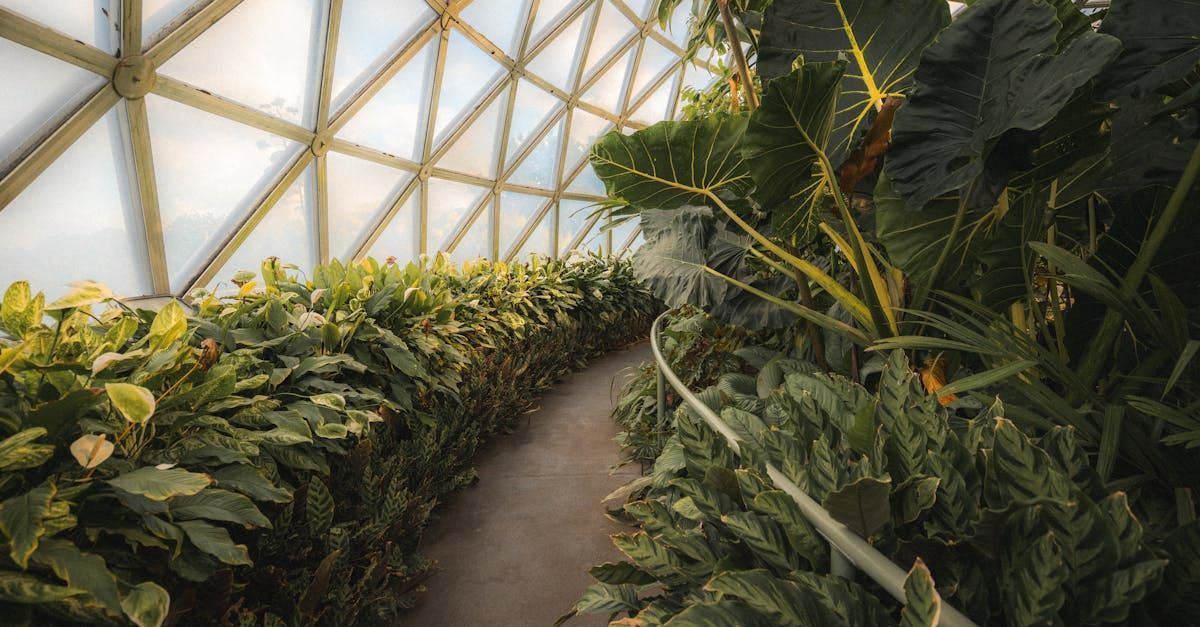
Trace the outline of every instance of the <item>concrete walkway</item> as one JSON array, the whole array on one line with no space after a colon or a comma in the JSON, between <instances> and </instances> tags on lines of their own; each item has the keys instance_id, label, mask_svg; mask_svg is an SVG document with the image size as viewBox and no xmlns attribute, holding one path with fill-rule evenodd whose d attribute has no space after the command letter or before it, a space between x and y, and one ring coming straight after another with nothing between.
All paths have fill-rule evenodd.
<instances>
[{"instance_id":1,"label":"concrete walkway","mask_svg":"<svg viewBox=\"0 0 1200 627\"><path fill-rule=\"evenodd\" d=\"M483 448L477 460L479 483L453 496L437 509L438 519L427 529L420 552L439 561L442 570L426 583L429 590L419 606L405 616L406 624L431 627L518 626L549 626L574 604L591 580L586 571L592 565L622 558L608 537L625 529L606 518L601 498L639 475L638 467L629 465L613 476L609 468L618 461L618 448L612 440L618 429L609 414L625 379L626 369L652 359L647 343L594 360L586 370L573 374L547 392L536 411L513 434L497 436ZM574 618L567 627L606 624L602 615Z\"/></svg>"}]
</instances>

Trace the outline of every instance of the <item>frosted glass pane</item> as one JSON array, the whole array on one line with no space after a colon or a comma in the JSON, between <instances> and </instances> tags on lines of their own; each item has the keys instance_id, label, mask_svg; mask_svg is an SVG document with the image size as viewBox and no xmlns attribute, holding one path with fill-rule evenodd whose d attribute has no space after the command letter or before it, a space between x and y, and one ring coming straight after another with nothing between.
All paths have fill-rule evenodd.
<instances>
[{"instance_id":1,"label":"frosted glass pane","mask_svg":"<svg viewBox=\"0 0 1200 627\"><path fill-rule=\"evenodd\" d=\"M634 77L632 91L632 101L636 101L640 96L644 94L667 69L679 62L679 57L666 48L651 39L647 39L640 63L637 72Z\"/></svg>"},{"instance_id":2,"label":"frosted glass pane","mask_svg":"<svg viewBox=\"0 0 1200 627\"><path fill-rule=\"evenodd\" d=\"M480 202L490 190L472 185L431 177L428 182L428 240L431 252L445 250L449 243L449 238L466 217L478 207Z\"/></svg>"},{"instance_id":3,"label":"frosted glass pane","mask_svg":"<svg viewBox=\"0 0 1200 627\"><path fill-rule=\"evenodd\" d=\"M519 261L528 261L530 255L535 254L543 256L548 256L552 254L552 232L553 210L547 212L545 216L530 235L517 253L512 258Z\"/></svg>"},{"instance_id":4,"label":"frosted glass pane","mask_svg":"<svg viewBox=\"0 0 1200 627\"><path fill-rule=\"evenodd\" d=\"M517 239L525 230L532 220L538 217L539 213L549 201L549 198L513 192L502 192L500 207L500 249L503 254L509 252L515 244Z\"/></svg>"},{"instance_id":5,"label":"frosted glass pane","mask_svg":"<svg viewBox=\"0 0 1200 627\"><path fill-rule=\"evenodd\" d=\"M34 290L45 291L50 300L67 292L67 282L88 279L104 282L116 293L127 296L139 296L151 293L142 219L127 183L130 179L119 116L124 115L123 106L118 106L88 130L0 213L0 233L5 233L4 244L0 249L0 290L15 280L28 280Z\"/></svg>"},{"instance_id":6,"label":"frosted glass pane","mask_svg":"<svg viewBox=\"0 0 1200 627\"><path fill-rule=\"evenodd\" d=\"M64 119L105 82L102 77L4 39L0 39L0 84L6 87L0 90L0 170L15 154L21 146L45 128Z\"/></svg>"},{"instance_id":7,"label":"frosted glass pane","mask_svg":"<svg viewBox=\"0 0 1200 627\"><path fill-rule=\"evenodd\" d=\"M283 263L296 265L307 276L318 262L315 208L315 164L311 164L285 192L216 275L214 281L218 288L237 272L243 270L258 272L264 259L275 256Z\"/></svg>"},{"instance_id":8,"label":"frosted glass pane","mask_svg":"<svg viewBox=\"0 0 1200 627\"><path fill-rule=\"evenodd\" d=\"M633 24L609 2L604 2L601 8L596 28L584 67L584 76L591 76L603 60L607 60L626 41L637 32Z\"/></svg>"},{"instance_id":9,"label":"frosted glass pane","mask_svg":"<svg viewBox=\"0 0 1200 627\"><path fill-rule=\"evenodd\" d=\"M576 109L571 122L570 137L566 149L565 172L573 172L578 165L590 152L592 147L598 138L613 126L609 121L581 110Z\"/></svg>"},{"instance_id":10,"label":"frosted glass pane","mask_svg":"<svg viewBox=\"0 0 1200 627\"><path fill-rule=\"evenodd\" d=\"M636 47L628 52L610 68L581 96L581 100L588 103L609 111L618 112L623 95L624 89L636 51Z\"/></svg>"},{"instance_id":11,"label":"frosted glass pane","mask_svg":"<svg viewBox=\"0 0 1200 627\"><path fill-rule=\"evenodd\" d=\"M501 93L455 142L438 162L440 167L485 178L495 178L498 147L501 133L506 102L505 94Z\"/></svg>"},{"instance_id":12,"label":"frosted glass pane","mask_svg":"<svg viewBox=\"0 0 1200 627\"><path fill-rule=\"evenodd\" d=\"M248 209L282 173L288 164L304 147L297 143L151 94L147 103L161 216L172 289L178 293L188 287L186 283L198 273L219 244L231 236Z\"/></svg>"},{"instance_id":13,"label":"frosted glass pane","mask_svg":"<svg viewBox=\"0 0 1200 627\"><path fill-rule=\"evenodd\" d=\"M561 145L562 130L564 121L559 120L507 180L512 183L526 185L547 189L553 189L555 181L557 161Z\"/></svg>"},{"instance_id":14,"label":"frosted glass pane","mask_svg":"<svg viewBox=\"0 0 1200 627\"><path fill-rule=\"evenodd\" d=\"M490 202L488 207L484 209L450 254L450 259L456 263L484 258L492 258L492 251L491 240L492 228Z\"/></svg>"},{"instance_id":15,"label":"frosted glass pane","mask_svg":"<svg viewBox=\"0 0 1200 627\"><path fill-rule=\"evenodd\" d=\"M503 67L494 61L491 55L481 49L457 30L452 30L448 44L435 124L435 140L440 141L464 117L468 114L470 109L495 82L503 72Z\"/></svg>"},{"instance_id":16,"label":"frosted glass pane","mask_svg":"<svg viewBox=\"0 0 1200 627\"><path fill-rule=\"evenodd\" d=\"M647 124L653 124L667 118L669 114L668 109L671 103L675 80L669 79L662 84L641 106L630 115L631 120Z\"/></svg>"},{"instance_id":17,"label":"frosted glass pane","mask_svg":"<svg viewBox=\"0 0 1200 627\"><path fill-rule=\"evenodd\" d=\"M419 190L414 190L412 194L389 223L369 251L369 255L381 261L394 257L402 265L416 260L419 250L419 209L420 197Z\"/></svg>"},{"instance_id":18,"label":"frosted glass pane","mask_svg":"<svg viewBox=\"0 0 1200 627\"><path fill-rule=\"evenodd\" d=\"M246 0L164 65L160 72L266 112L276 117L311 127L314 123L323 44L322 37L327 3L319 0Z\"/></svg>"},{"instance_id":19,"label":"frosted glass pane","mask_svg":"<svg viewBox=\"0 0 1200 627\"><path fill-rule=\"evenodd\" d=\"M120 0L0 0L0 6L11 9L17 13L48 26L82 42L92 45L109 53L116 53L119 42L119 34L116 23L120 15Z\"/></svg>"},{"instance_id":20,"label":"frosted glass pane","mask_svg":"<svg viewBox=\"0 0 1200 627\"><path fill-rule=\"evenodd\" d=\"M417 34L424 27L432 21L436 15L424 0L353 0L343 3L332 87L333 109L337 110Z\"/></svg>"},{"instance_id":21,"label":"frosted glass pane","mask_svg":"<svg viewBox=\"0 0 1200 627\"><path fill-rule=\"evenodd\" d=\"M572 91L574 79L574 71L577 66L584 36L584 27L587 11L573 20L571 24L558 35L527 64L526 69L533 74L566 91Z\"/></svg>"},{"instance_id":22,"label":"frosted glass pane","mask_svg":"<svg viewBox=\"0 0 1200 627\"><path fill-rule=\"evenodd\" d=\"M571 9L581 3L577 0L542 0L538 6L538 11L531 28L533 35L530 40L531 47L544 38L550 28L561 20Z\"/></svg>"},{"instance_id":23,"label":"frosted glass pane","mask_svg":"<svg viewBox=\"0 0 1200 627\"><path fill-rule=\"evenodd\" d=\"M340 138L416 162L420 159L423 145L436 59L437 39L429 43L402 67L399 71L336 135Z\"/></svg>"},{"instance_id":24,"label":"frosted glass pane","mask_svg":"<svg viewBox=\"0 0 1200 627\"><path fill-rule=\"evenodd\" d=\"M690 3L681 3L677 8L673 14L666 30L669 38L682 48L686 48L689 34L691 15L691 8Z\"/></svg>"},{"instance_id":25,"label":"frosted glass pane","mask_svg":"<svg viewBox=\"0 0 1200 627\"><path fill-rule=\"evenodd\" d=\"M590 164L586 164L568 187L568 190L574 192L594 195L602 197L607 197L606 189L603 183L598 177Z\"/></svg>"},{"instance_id":26,"label":"frosted glass pane","mask_svg":"<svg viewBox=\"0 0 1200 627\"><path fill-rule=\"evenodd\" d=\"M559 223L558 246L560 256L565 256L570 251L568 247L580 232L588 223L592 212L597 208L596 203L588 201L564 200L560 201L559 214Z\"/></svg>"},{"instance_id":27,"label":"frosted glass pane","mask_svg":"<svg viewBox=\"0 0 1200 627\"><path fill-rule=\"evenodd\" d=\"M154 41L158 39L155 35L165 26L181 14L190 6L195 4L196 0L143 0L142 6L143 16L143 39L147 42Z\"/></svg>"},{"instance_id":28,"label":"frosted glass pane","mask_svg":"<svg viewBox=\"0 0 1200 627\"><path fill-rule=\"evenodd\" d=\"M510 57L516 57L521 37L521 29L525 24L533 0L476 0L462 10L460 16L465 23L469 24Z\"/></svg>"},{"instance_id":29,"label":"frosted glass pane","mask_svg":"<svg viewBox=\"0 0 1200 627\"><path fill-rule=\"evenodd\" d=\"M634 13L643 19L647 18L650 11L650 0L623 0L625 5L632 9Z\"/></svg>"},{"instance_id":30,"label":"frosted glass pane","mask_svg":"<svg viewBox=\"0 0 1200 627\"><path fill-rule=\"evenodd\" d=\"M708 70L692 63L684 64L683 85L698 91L704 91L716 81L717 76Z\"/></svg>"},{"instance_id":31,"label":"frosted glass pane","mask_svg":"<svg viewBox=\"0 0 1200 627\"><path fill-rule=\"evenodd\" d=\"M411 178L412 174L386 166L344 155L332 151L327 153L326 162L328 190L330 253L335 258L349 259L362 239L373 226Z\"/></svg>"},{"instance_id":32,"label":"frosted glass pane","mask_svg":"<svg viewBox=\"0 0 1200 627\"><path fill-rule=\"evenodd\" d=\"M518 84L507 147L506 167L511 164L525 146L535 137L538 130L542 128L553 112L562 104L560 99L522 79Z\"/></svg>"}]
</instances>

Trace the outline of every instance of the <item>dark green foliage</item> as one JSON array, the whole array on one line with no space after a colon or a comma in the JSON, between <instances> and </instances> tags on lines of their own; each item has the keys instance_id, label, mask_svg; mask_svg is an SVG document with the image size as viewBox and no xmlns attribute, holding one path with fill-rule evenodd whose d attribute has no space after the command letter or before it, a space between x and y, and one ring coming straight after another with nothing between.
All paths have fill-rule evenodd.
<instances>
[{"instance_id":1,"label":"dark green foliage","mask_svg":"<svg viewBox=\"0 0 1200 627\"><path fill-rule=\"evenodd\" d=\"M99 285L87 284L48 307L21 282L8 289L0 312L0 538L4 540L2 612L31 620L205 624L393 624L433 567L415 552L437 500L471 480L470 460L483 438L510 427L546 386L593 355L642 336L657 305L632 277L628 263L592 258L577 263L477 264L458 270L439 259L430 268L366 262L323 266L304 282L273 260L264 263L259 291L253 273L239 273L240 294L227 297L199 294L192 315L173 302L158 312L128 310ZM92 306L107 302L116 305L98 313Z\"/></svg>"}]
</instances>

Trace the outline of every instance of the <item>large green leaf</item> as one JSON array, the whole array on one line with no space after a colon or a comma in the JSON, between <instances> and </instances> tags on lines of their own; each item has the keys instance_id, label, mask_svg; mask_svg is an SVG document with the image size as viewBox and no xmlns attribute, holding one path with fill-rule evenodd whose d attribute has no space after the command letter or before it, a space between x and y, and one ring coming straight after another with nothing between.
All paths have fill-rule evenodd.
<instances>
[{"instance_id":1,"label":"large green leaf","mask_svg":"<svg viewBox=\"0 0 1200 627\"><path fill-rule=\"evenodd\" d=\"M703 120L680 122L661 122L643 130L627 135L614 131L602 137L592 150L590 160L598 176L605 184L609 197L641 209L674 209L682 206L707 204L706 193L725 191L737 195L744 194L753 183L740 154L740 147L747 124L746 116L717 115Z\"/></svg>"},{"instance_id":2,"label":"large green leaf","mask_svg":"<svg viewBox=\"0 0 1200 627\"><path fill-rule=\"evenodd\" d=\"M169 506L172 518L176 520L201 519L236 523L248 528L260 527L271 528L271 523L245 495L214 488L210 488L193 495L181 495L170 499Z\"/></svg>"},{"instance_id":3,"label":"large green leaf","mask_svg":"<svg viewBox=\"0 0 1200 627\"><path fill-rule=\"evenodd\" d=\"M226 529L199 520L179 521L177 524L196 548L226 564L235 565L252 565L246 546L234 543Z\"/></svg>"},{"instance_id":4,"label":"large green leaf","mask_svg":"<svg viewBox=\"0 0 1200 627\"><path fill-rule=\"evenodd\" d=\"M55 538L43 539L32 558L34 562L51 568L59 578L67 582L70 587L88 592L114 615L120 615L122 610L115 576L108 568L104 559L98 555L83 553L71 542Z\"/></svg>"},{"instance_id":5,"label":"large green leaf","mask_svg":"<svg viewBox=\"0 0 1200 627\"><path fill-rule=\"evenodd\" d=\"M130 493L139 495L154 501L164 501L172 497L196 494L211 484L213 480L206 474L190 472L181 468L158 469L154 467L143 467L108 480L110 485Z\"/></svg>"},{"instance_id":6,"label":"large green leaf","mask_svg":"<svg viewBox=\"0 0 1200 627\"><path fill-rule=\"evenodd\" d=\"M1129 94L1147 94L1159 89L1162 85L1179 79L1200 63L1200 39L1196 35L1200 30L1200 0L1114 0L1101 23L1100 32L1116 37L1122 42L1122 50L1117 59L1102 75L1102 84L1110 95Z\"/></svg>"},{"instance_id":7,"label":"large green leaf","mask_svg":"<svg viewBox=\"0 0 1200 627\"><path fill-rule=\"evenodd\" d=\"M806 62L836 61L843 56L851 62L837 101L836 116L827 150L833 164L841 163L856 144L868 117L883 95L906 91L910 86L920 53L950 21L948 5L940 0L775 0L764 13L758 61L758 70L766 78L781 77L791 72L794 59L802 55Z\"/></svg>"},{"instance_id":8,"label":"large green leaf","mask_svg":"<svg viewBox=\"0 0 1200 627\"><path fill-rule=\"evenodd\" d=\"M973 205L987 207L998 192L994 178L1028 160L1034 144L1027 135L1048 125L1082 85L1090 81L1121 48L1118 39L1086 31L1059 50L1057 40L1061 27L1054 7L1037 0L981 0L964 11L923 54L916 75L916 90L896 117L886 170L894 187L912 209L920 209L936 197L955 191L965 194Z\"/></svg>"},{"instance_id":9,"label":"large green leaf","mask_svg":"<svg viewBox=\"0 0 1200 627\"><path fill-rule=\"evenodd\" d=\"M58 489L52 484L47 483L34 488L26 493L8 499L0 504L0 530L8 540L10 550L9 555L13 561L22 568L26 568L30 557L37 548L39 540L45 532L44 520L50 515L50 504Z\"/></svg>"},{"instance_id":10,"label":"large green leaf","mask_svg":"<svg viewBox=\"0 0 1200 627\"><path fill-rule=\"evenodd\" d=\"M756 185L754 196L772 216L772 224L778 237L786 238L790 234L814 229L814 213L829 181L813 171L818 165L818 155L827 145L835 111L835 103L841 90L841 80L846 67L843 61L826 63L806 63L787 75L770 82L761 104L751 115L743 143L742 154Z\"/></svg>"}]
</instances>

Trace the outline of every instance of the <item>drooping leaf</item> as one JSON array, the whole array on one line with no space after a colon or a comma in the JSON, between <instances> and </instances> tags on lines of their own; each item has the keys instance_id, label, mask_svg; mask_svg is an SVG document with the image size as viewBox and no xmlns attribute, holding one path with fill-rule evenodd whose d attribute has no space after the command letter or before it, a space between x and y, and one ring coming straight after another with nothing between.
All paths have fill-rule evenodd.
<instances>
[{"instance_id":1,"label":"drooping leaf","mask_svg":"<svg viewBox=\"0 0 1200 627\"><path fill-rule=\"evenodd\" d=\"M205 474L192 472L179 468L159 469L152 467L142 467L130 472L124 473L108 480L109 484L124 491L144 497L154 501L165 501L171 497L197 494L212 483L212 478Z\"/></svg>"},{"instance_id":2,"label":"drooping leaf","mask_svg":"<svg viewBox=\"0 0 1200 627\"><path fill-rule=\"evenodd\" d=\"M5 570L0 572L0 601L12 603L31 604L51 603L86 594L85 591L65 586L60 586L49 584L34 576Z\"/></svg>"},{"instance_id":3,"label":"drooping leaf","mask_svg":"<svg viewBox=\"0 0 1200 627\"><path fill-rule=\"evenodd\" d=\"M199 520L177 521L177 526L184 531L189 541L203 552L214 557L221 562L230 565L253 565L246 546L234 543L225 528L216 526Z\"/></svg>"},{"instance_id":4,"label":"drooping leaf","mask_svg":"<svg viewBox=\"0 0 1200 627\"><path fill-rule=\"evenodd\" d=\"M246 495L255 500L279 503L285 503L290 501L292 496L290 491L273 483L254 467L246 464L232 464L219 469L211 474L217 486L228 488Z\"/></svg>"},{"instance_id":5,"label":"drooping leaf","mask_svg":"<svg viewBox=\"0 0 1200 627\"><path fill-rule=\"evenodd\" d=\"M828 141L841 82L846 66L844 62L836 61L828 63L806 63L792 72L769 83L761 105L751 114L743 143L742 156L756 185L754 196L772 216L772 225L777 236L787 238L794 234L811 233L815 227L817 204L832 181L812 171L818 167L818 153L823 152Z\"/></svg>"},{"instance_id":6,"label":"drooping leaf","mask_svg":"<svg viewBox=\"0 0 1200 627\"><path fill-rule=\"evenodd\" d=\"M829 147L830 159L835 164L841 164L856 143L868 116L885 96L910 89L920 53L951 20L947 3L935 0L775 0L764 13L757 68L765 78L774 78L790 73L795 59L802 55L806 62L836 61L842 56L851 59L844 86L837 103L837 118L833 126Z\"/></svg>"},{"instance_id":7,"label":"drooping leaf","mask_svg":"<svg viewBox=\"0 0 1200 627\"><path fill-rule=\"evenodd\" d=\"M249 529L256 527L271 528L271 523L246 496L216 488L209 488L192 495L184 495L173 497L168 502L172 518L176 520L201 519L237 523Z\"/></svg>"},{"instance_id":8,"label":"drooping leaf","mask_svg":"<svg viewBox=\"0 0 1200 627\"><path fill-rule=\"evenodd\" d=\"M125 594L121 601L121 605L128 619L138 627L161 627L167 616L169 610L170 598L166 590L154 582L147 581L138 584Z\"/></svg>"},{"instance_id":9,"label":"drooping leaf","mask_svg":"<svg viewBox=\"0 0 1200 627\"><path fill-rule=\"evenodd\" d=\"M38 547L39 540L45 532L45 519L49 516L51 502L57 492L56 486L48 483L36 487L25 493L8 499L0 504L0 530L8 540L10 558L23 569L27 567L29 558Z\"/></svg>"},{"instance_id":10,"label":"drooping leaf","mask_svg":"<svg viewBox=\"0 0 1200 627\"><path fill-rule=\"evenodd\" d=\"M961 192L973 207L989 207L998 192L996 178L1027 165L1033 143L1028 135L1046 126L1079 88L1092 79L1121 48L1118 39L1086 31L1059 51L1056 37L1062 28L1053 6L1022 0L982 0L971 5L923 52L916 74L916 91L897 114L886 171L895 190L906 199L908 208L920 210L937 197L950 192Z\"/></svg>"},{"instance_id":11,"label":"drooping leaf","mask_svg":"<svg viewBox=\"0 0 1200 627\"><path fill-rule=\"evenodd\" d=\"M70 541L54 538L47 538L42 540L32 557L33 561L49 568L72 588L86 591L114 615L121 614L121 599L119 598L116 577L108 568L104 559L98 555L84 553Z\"/></svg>"},{"instance_id":12,"label":"drooping leaf","mask_svg":"<svg viewBox=\"0 0 1200 627\"><path fill-rule=\"evenodd\" d=\"M105 301L114 297L113 293L105 286L99 283L91 281L72 282L72 291L60 298L45 307L46 311L56 311L87 306Z\"/></svg>"},{"instance_id":13,"label":"drooping leaf","mask_svg":"<svg viewBox=\"0 0 1200 627\"><path fill-rule=\"evenodd\" d=\"M654 577L648 573L627 562L607 562L590 568L588 573L599 582L615 585L625 584L642 585L650 584L655 581Z\"/></svg>"},{"instance_id":14,"label":"drooping leaf","mask_svg":"<svg viewBox=\"0 0 1200 627\"><path fill-rule=\"evenodd\" d=\"M703 205L710 201L705 194L722 190L741 195L752 183L740 154L740 145L748 123L745 116L718 115L704 120L681 122L662 122L628 136L614 131L602 137L592 150L591 162L598 176L605 184L609 197L642 209L673 209L687 205Z\"/></svg>"},{"instance_id":15,"label":"drooping leaf","mask_svg":"<svg viewBox=\"0 0 1200 627\"><path fill-rule=\"evenodd\" d=\"M855 533L864 538L869 538L885 526L891 519L891 513L889 497L890 489L890 481L882 481L869 477L864 477L829 494L822 504L833 518L846 525Z\"/></svg>"},{"instance_id":16,"label":"drooping leaf","mask_svg":"<svg viewBox=\"0 0 1200 627\"><path fill-rule=\"evenodd\" d=\"M152 392L145 388L131 383L115 382L105 384L106 392L113 405L127 421L136 424L143 424L155 413L156 401Z\"/></svg>"},{"instance_id":17,"label":"drooping leaf","mask_svg":"<svg viewBox=\"0 0 1200 627\"><path fill-rule=\"evenodd\" d=\"M900 623L901 627L938 627L941 613L941 598L934 585L934 581L928 568L921 559L917 558L904 581L905 605L901 612Z\"/></svg>"},{"instance_id":18,"label":"drooping leaf","mask_svg":"<svg viewBox=\"0 0 1200 627\"><path fill-rule=\"evenodd\" d=\"M830 608L826 608L794 582L777 578L764 569L745 571L728 571L715 576L705 585L705 589L725 597L734 597L773 620L775 624L798 627L833 624L836 620Z\"/></svg>"}]
</instances>

